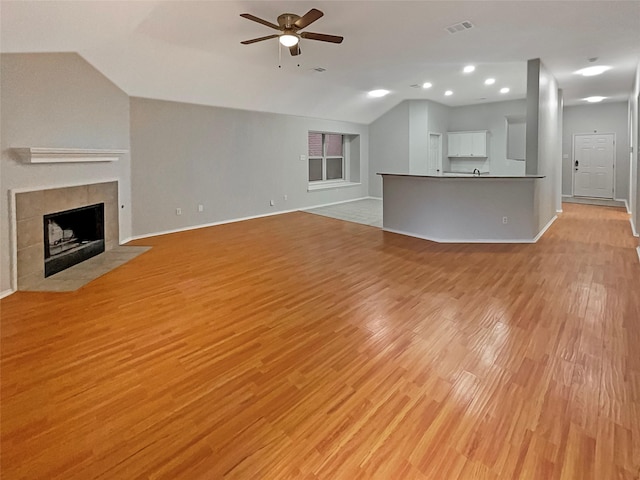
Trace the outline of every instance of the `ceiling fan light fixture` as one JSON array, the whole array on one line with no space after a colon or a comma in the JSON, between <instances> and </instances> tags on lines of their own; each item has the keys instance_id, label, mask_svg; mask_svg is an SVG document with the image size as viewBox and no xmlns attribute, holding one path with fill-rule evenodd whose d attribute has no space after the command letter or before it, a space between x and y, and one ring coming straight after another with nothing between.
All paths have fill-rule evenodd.
<instances>
[{"instance_id":1,"label":"ceiling fan light fixture","mask_svg":"<svg viewBox=\"0 0 640 480\"><path fill-rule=\"evenodd\" d=\"M294 46L298 44L299 40L298 36L292 34L286 33L279 36L279 41L282 45L286 47L290 47Z\"/></svg>"},{"instance_id":2,"label":"ceiling fan light fixture","mask_svg":"<svg viewBox=\"0 0 640 480\"><path fill-rule=\"evenodd\" d=\"M606 97L600 96L590 96L592 97L588 97L584 98L584 100L590 103L597 103L602 101L607 98Z\"/></svg>"}]
</instances>

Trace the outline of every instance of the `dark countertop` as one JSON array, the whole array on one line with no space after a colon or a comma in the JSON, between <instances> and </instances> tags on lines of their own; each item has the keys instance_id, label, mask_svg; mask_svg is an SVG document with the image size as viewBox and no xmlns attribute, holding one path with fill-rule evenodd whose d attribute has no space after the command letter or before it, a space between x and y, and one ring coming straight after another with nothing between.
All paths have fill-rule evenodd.
<instances>
[{"instance_id":1,"label":"dark countertop","mask_svg":"<svg viewBox=\"0 0 640 480\"><path fill-rule=\"evenodd\" d=\"M448 179L536 179L545 178L545 175L492 175L483 173L479 175L474 175L463 173L445 173L438 175L421 175L401 173L378 172L377 174L382 176L386 175L391 176L395 176L419 178Z\"/></svg>"}]
</instances>

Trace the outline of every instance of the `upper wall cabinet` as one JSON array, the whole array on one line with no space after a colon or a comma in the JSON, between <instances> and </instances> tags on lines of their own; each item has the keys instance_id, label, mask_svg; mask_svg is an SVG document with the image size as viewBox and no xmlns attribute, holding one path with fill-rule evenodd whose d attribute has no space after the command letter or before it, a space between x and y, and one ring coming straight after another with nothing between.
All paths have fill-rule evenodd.
<instances>
[{"instance_id":1,"label":"upper wall cabinet","mask_svg":"<svg viewBox=\"0 0 640 480\"><path fill-rule=\"evenodd\" d=\"M448 157L487 157L487 131L469 131L465 132L447 132L448 142Z\"/></svg>"}]
</instances>

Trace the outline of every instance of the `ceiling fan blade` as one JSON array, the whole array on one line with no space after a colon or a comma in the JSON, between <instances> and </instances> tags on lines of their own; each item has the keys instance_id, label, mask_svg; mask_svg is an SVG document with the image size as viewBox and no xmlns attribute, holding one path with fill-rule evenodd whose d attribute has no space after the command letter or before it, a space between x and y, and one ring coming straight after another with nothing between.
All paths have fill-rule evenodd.
<instances>
[{"instance_id":1,"label":"ceiling fan blade","mask_svg":"<svg viewBox=\"0 0 640 480\"><path fill-rule=\"evenodd\" d=\"M301 54L301 50L299 44L299 43L290 47L289 48L290 52L292 56L296 56Z\"/></svg>"},{"instance_id":2,"label":"ceiling fan blade","mask_svg":"<svg viewBox=\"0 0 640 480\"><path fill-rule=\"evenodd\" d=\"M274 38L276 38L280 35L274 34L272 35L266 36L249 40L243 41L240 43L246 45L266 40Z\"/></svg>"},{"instance_id":3,"label":"ceiling fan blade","mask_svg":"<svg viewBox=\"0 0 640 480\"><path fill-rule=\"evenodd\" d=\"M320 18L324 15L321 11L314 8L310 9L305 15L301 17L295 22L294 21L294 26L298 29L302 29L306 27Z\"/></svg>"},{"instance_id":4,"label":"ceiling fan blade","mask_svg":"<svg viewBox=\"0 0 640 480\"><path fill-rule=\"evenodd\" d=\"M268 21L247 13L240 14L241 18L242 17L264 25L280 31L280 27L277 25Z\"/></svg>"},{"instance_id":5,"label":"ceiling fan blade","mask_svg":"<svg viewBox=\"0 0 640 480\"><path fill-rule=\"evenodd\" d=\"M300 35L302 38L327 42L340 44L344 38L340 36L329 35L325 34L308 32L302 32Z\"/></svg>"}]
</instances>

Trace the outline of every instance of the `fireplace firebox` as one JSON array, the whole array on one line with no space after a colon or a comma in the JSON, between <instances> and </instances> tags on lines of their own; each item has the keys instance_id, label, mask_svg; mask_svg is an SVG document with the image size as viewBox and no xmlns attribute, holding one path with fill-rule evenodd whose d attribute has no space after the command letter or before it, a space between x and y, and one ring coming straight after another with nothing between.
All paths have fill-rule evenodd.
<instances>
[{"instance_id":1,"label":"fireplace firebox","mask_svg":"<svg viewBox=\"0 0 640 480\"><path fill-rule=\"evenodd\" d=\"M45 277L48 277L101 253L105 251L104 222L104 203L100 203L70 210L44 215L43 219L44 227L44 263Z\"/></svg>"}]
</instances>

